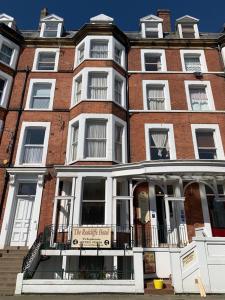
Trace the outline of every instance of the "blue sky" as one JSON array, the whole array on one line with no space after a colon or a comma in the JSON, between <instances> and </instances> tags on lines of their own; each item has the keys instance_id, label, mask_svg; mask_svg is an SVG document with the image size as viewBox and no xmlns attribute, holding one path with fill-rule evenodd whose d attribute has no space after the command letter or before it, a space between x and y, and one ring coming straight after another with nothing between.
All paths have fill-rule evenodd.
<instances>
[{"instance_id":1,"label":"blue sky","mask_svg":"<svg viewBox=\"0 0 225 300\"><path fill-rule=\"evenodd\" d=\"M90 17L94 16L100 13L104 13L114 18L117 25L123 30L138 30L138 19L149 14L155 14L158 8L169 8L172 12L173 21L177 18L187 14L191 15L200 19L200 31L212 31L210 32L222 31L223 25L225 22L225 0L188 0L186 1L178 0L96 0L13 0L2 0L0 6L0 11L9 14L15 18L19 28L24 29L37 29L39 17L41 7L47 7L50 13L54 13L57 14L65 19L65 27L68 29L79 29L84 23L88 22Z\"/></svg>"}]
</instances>

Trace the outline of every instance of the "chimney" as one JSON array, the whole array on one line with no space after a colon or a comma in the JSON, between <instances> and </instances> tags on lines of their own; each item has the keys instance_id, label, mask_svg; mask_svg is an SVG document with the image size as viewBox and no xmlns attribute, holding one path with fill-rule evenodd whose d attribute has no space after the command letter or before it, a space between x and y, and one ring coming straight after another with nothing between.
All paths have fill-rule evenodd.
<instances>
[{"instance_id":1,"label":"chimney","mask_svg":"<svg viewBox=\"0 0 225 300\"><path fill-rule=\"evenodd\" d=\"M163 19L163 32L171 32L171 11L168 9L158 9L157 11L157 15L158 17Z\"/></svg>"},{"instance_id":2,"label":"chimney","mask_svg":"<svg viewBox=\"0 0 225 300\"><path fill-rule=\"evenodd\" d=\"M47 8L43 8L40 13L40 21L48 15L48 12Z\"/></svg>"}]
</instances>

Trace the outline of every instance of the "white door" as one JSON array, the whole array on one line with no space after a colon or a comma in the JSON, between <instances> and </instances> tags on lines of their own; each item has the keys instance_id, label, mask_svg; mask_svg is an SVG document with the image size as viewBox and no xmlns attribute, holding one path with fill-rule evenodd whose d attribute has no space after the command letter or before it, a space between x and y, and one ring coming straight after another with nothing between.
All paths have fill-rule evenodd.
<instances>
[{"instance_id":1,"label":"white door","mask_svg":"<svg viewBox=\"0 0 225 300\"><path fill-rule=\"evenodd\" d=\"M31 221L32 217L33 205L35 198L33 194L34 188L36 189L36 185L32 183L21 183L19 187L18 195L17 195L15 199L16 201L16 207L14 219L12 229L11 240L10 245L13 246L26 246L29 239L30 232L31 228Z\"/></svg>"}]
</instances>

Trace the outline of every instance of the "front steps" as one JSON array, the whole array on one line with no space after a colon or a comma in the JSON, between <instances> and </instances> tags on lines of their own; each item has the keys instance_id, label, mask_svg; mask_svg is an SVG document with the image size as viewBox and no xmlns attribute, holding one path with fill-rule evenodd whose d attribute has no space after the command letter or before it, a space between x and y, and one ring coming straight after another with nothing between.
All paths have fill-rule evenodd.
<instances>
[{"instance_id":1,"label":"front steps","mask_svg":"<svg viewBox=\"0 0 225 300\"><path fill-rule=\"evenodd\" d=\"M163 279L164 284L163 289L155 289L153 283L153 279L146 279L145 282L145 287L144 292L145 294L160 295L170 295L174 294L174 290L170 279Z\"/></svg>"},{"instance_id":2,"label":"front steps","mask_svg":"<svg viewBox=\"0 0 225 300\"><path fill-rule=\"evenodd\" d=\"M9 248L1 249L0 252L0 295L14 295L16 283L16 279L17 275L21 271L23 260L26 255L28 250L27 247L7 247Z\"/></svg>"}]
</instances>

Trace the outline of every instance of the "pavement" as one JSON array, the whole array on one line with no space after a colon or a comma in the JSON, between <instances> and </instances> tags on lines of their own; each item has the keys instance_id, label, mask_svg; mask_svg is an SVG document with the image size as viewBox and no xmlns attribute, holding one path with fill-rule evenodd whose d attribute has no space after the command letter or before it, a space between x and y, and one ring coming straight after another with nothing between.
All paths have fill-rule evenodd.
<instances>
[{"instance_id":1,"label":"pavement","mask_svg":"<svg viewBox=\"0 0 225 300\"><path fill-rule=\"evenodd\" d=\"M54 295L50 294L52 295L32 295L10 296L0 296L0 300L63 300L117 300L148 300L146 299L153 300L192 300L201 299L200 295L145 295L133 295L103 294L97 294L67 295L64 294L62 295L56 294L58 295ZM222 295L209 295L205 298L208 300L223 300L225 299L225 295L224 294Z\"/></svg>"}]
</instances>

